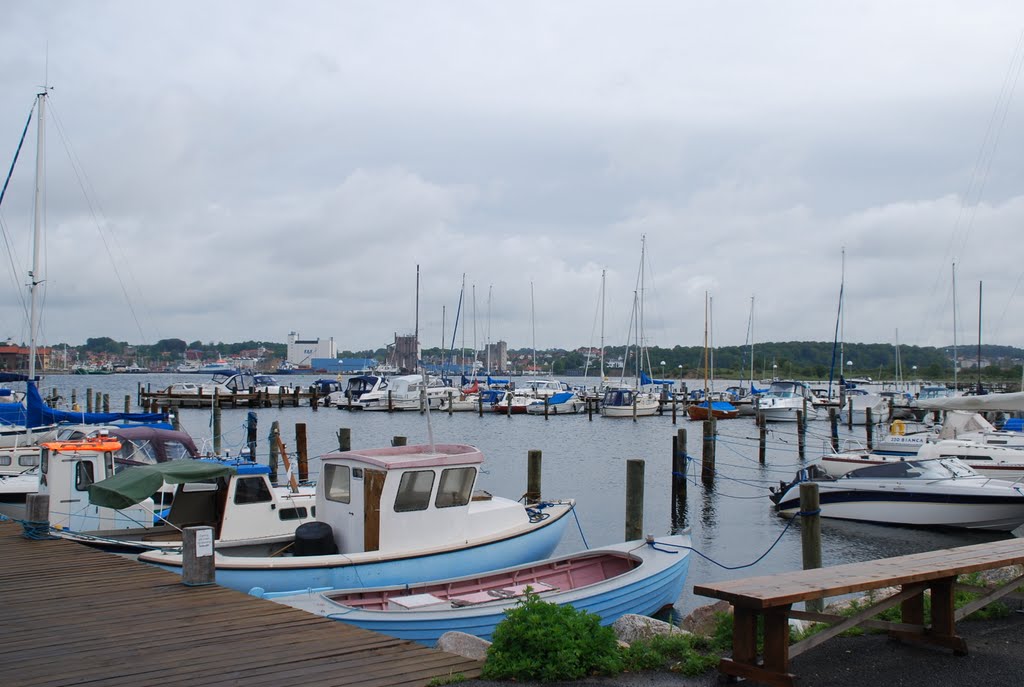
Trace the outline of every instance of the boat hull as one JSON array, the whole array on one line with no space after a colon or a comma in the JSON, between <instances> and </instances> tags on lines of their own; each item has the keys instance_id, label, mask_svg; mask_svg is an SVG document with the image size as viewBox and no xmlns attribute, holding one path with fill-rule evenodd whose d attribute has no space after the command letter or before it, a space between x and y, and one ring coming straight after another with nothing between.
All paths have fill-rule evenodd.
<instances>
[{"instance_id":1,"label":"boat hull","mask_svg":"<svg viewBox=\"0 0 1024 687\"><path fill-rule=\"evenodd\" d=\"M679 535L660 539L661 546L650 547L642 541L629 542L585 553L596 554L603 550L624 552L633 551L644 560L639 566L619 576L576 589L539 592L541 600L560 605L570 605L577 609L599 615L602 625L609 625L624 614L650 615L678 600L685 582L689 563L689 536ZM459 608L448 607L428 610L396 611L370 610L341 605L327 600L317 590L278 598L271 596L274 600L372 631L433 646L445 632L458 631L491 640L495 627L505 618L505 612L519 603L520 598L503 599ZM515 569L494 572L496 576L506 573L513 578ZM444 580L455 584L457 580Z\"/></svg>"},{"instance_id":2,"label":"boat hull","mask_svg":"<svg viewBox=\"0 0 1024 687\"><path fill-rule=\"evenodd\" d=\"M425 551L373 552L296 557L247 557L226 555L216 551L214 563L217 584L245 592L258 588L267 592L319 588L335 588L340 589L422 582L518 565L550 556L560 541L568 522L567 516L573 509L571 502L550 505L545 511L550 517L516 533L463 544L461 548L447 547ZM140 560L181 574L182 556L175 552L151 552L140 555Z\"/></svg>"}]
</instances>

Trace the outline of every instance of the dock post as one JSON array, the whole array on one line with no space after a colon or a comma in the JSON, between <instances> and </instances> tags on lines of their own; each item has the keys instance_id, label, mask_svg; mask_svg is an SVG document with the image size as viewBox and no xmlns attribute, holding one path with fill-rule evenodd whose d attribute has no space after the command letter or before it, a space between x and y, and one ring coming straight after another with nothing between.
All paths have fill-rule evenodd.
<instances>
[{"instance_id":1,"label":"dock post","mask_svg":"<svg viewBox=\"0 0 1024 687\"><path fill-rule=\"evenodd\" d=\"M541 500L541 486L542 450L528 450L528 457L527 491L525 495L527 505L537 503Z\"/></svg>"},{"instance_id":2,"label":"dock post","mask_svg":"<svg viewBox=\"0 0 1024 687\"><path fill-rule=\"evenodd\" d=\"M292 407L299 407L300 403L300 388L297 384L292 391Z\"/></svg>"},{"instance_id":3,"label":"dock post","mask_svg":"<svg viewBox=\"0 0 1024 687\"><path fill-rule=\"evenodd\" d=\"M77 389L72 389L71 392L71 408L73 409L76 407L77 403Z\"/></svg>"},{"instance_id":4,"label":"dock post","mask_svg":"<svg viewBox=\"0 0 1024 687\"><path fill-rule=\"evenodd\" d=\"M671 396L671 404L672 412L671 410L672 418L672 424L675 425L677 424L677 404L674 390Z\"/></svg>"},{"instance_id":5,"label":"dock post","mask_svg":"<svg viewBox=\"0 0 1024 687\"><path fill-rule=\"evenodd\" d=\"M838 422L837 411L835 407L830 407L829 410L830 431L832 452L837 453L839 449L838 428Z\"/></svg>"},{"instance_id":6,"label":"dock post","mask_svg":"<svg viewBox=\"0 0 1024 687\"><path fill-rule=\"evenodd\" d=\"M246 442L249 450L249 460L256 461L257 437L258 417L255 411L250 410L247 414L246 426L247 436Z\"/></svg>"},{"instance_id":7,"label":"dock post","mask_svg":"<svg viewBox=\"0 0 1024 687\"><path fill-rule=\"evenodd\" d=\"M182 583L187 586L198 586L215 584L214 547L214 531L212 527L206 526L185 527L182 532Z\"/></svg>"},{"instance_id":8,"label":"dock post","mask_svg":"<svg viewBox=\"0 0 1024 687\"><path fill-rule=\"evenodd\" d=\"M279 451L280 432L278 420L274 420L271 425L270 432L268 436L268 440L270 448L268 465L270 470L270 479L272 483L277 484L277 474Z\"/></svg>"},{"instance_id":9,"label":"dock post","mask_svg":"<svg viewBox=\"0 0 1024 687\"><path fill-rule=\"evenodd\" d=\"M103 393L103 412L108 413L110 412L110 397L109 393Z\"/></svg>"},{"instance_id":10,"label":"dock post","mask_svg":"<svg viewBox=\"0 0 1024 687\"><path fill-rule=\"evenodd\" d=\"M633 422L637 422L637 394L633 392L632 415Z\"/></svg>"},{"instance_id":11,"label":"dock post","mask_svg":"<svg viewBox=\"0 0 1024 687\"><path fill-rule=\"evenodd\" d=\"M131 395L127 393L124 397L124 413L131 413Z\"/></svg>"},{"instance_id":12,"label":"dock post","mask_svg":"<svg viewBox=\"0 0 1024 687\"><path fill-rule=\"evenodd\" d=\"M715 466L715 429L713 420L705 420L703 423L703 444L701 478L706 485L712 484L714 480Z\"/></svg>"},{"instance_id":13,"label":"dock post","mask_svg":"<svg viewBox=\"0 0 1024 687\"><path fill-rule=\"evenodd\" d=\"M853 397L851 396L847 398L847 407L848 419L847 417L848 430L852 431L853 425Z\"/></svg>"},{"instance_id":14,"label":"dock post","mask_svg":"<svg viewBox=\"0 0 1024 687\"><path fill-rule=\"evenodd\" d=\"M588 416L588 422L593 420L594 407L597 401L589 398L586 401L587 412Z\"/></svg>"},{"instance_id":15,"label":"dock post","mask_svg":"<svg viewBox=\"0 0 1024 687\"><path fill-rule=\"evenodd\" d=\"M687 434L686 429L682 428L673 436L672 447L672 494L671 505L673 530L685 528L685 508L687 493L687 459L686 454Z\"/></svg>"},{"instance_id":16,"label":"dock post","mask_svg":"<svg viewBox=\"0 0 1024 687\"><path fill-rule=\"evenodd\" d=\"M872 411L870 407L865 409L865 422L867 447L869 451L873 449L873 422Z\"/></svg>"},{"instance_id":17,"label":"dock post","mask_svg":"<svg viewBox=\"0 0 1024 687\"><path fill-rule=\"evenodd\" d=\"M548 396L545 396L544 401L544 416L546 422L548 419L550 400Z\"/></svg>"},{"instance_id":18,"label":"dock post","mask_svg":"<svg viewBox=\"0 0 1024 687\"><path fill-rule=\"evenodd\" d=\"M644 483L645 462L640 459L629 459L626 463L626 484L625 541L631 541L643 538Z\"/></svg>"},{"instance_id":19,"label":"dock post","mask_svg":"<svg viewBox=\"0 0 1024 687\"><path fill-rule=\"evenodd\" d=\"M296 445L296 449L298 465L298 478L300 482L308 481L308 464L306 423L295 423Z\"/></svg>"},{"instance_id":20,"label":"dock post","mask_svg":"<svg viewBox=\"0 0 1024 687\"><path fill-rule=\"evenodd\" d=\"M448 394L448 413L451 418L453 411L453 391L449 389Z\"/></svg>"},{"instance_id":21,"label":"dock post","mask_svg":"<svg viewBox=\"0 0 1024 687\"><path fill-rule=\"evenodd\" d=\"M351 451L351 428L343 427L338 430L337 435L339 450L341 452Z\"/></svg>"},{"instance_id":22,"label":"dock post","mask_svg":"<svg viewBox=\"0 0 1024 687\"><path fill-rule=\"evenodd\" d=\"M48 534L50 525L49 522L49 494L30 493L26 495L25 515L27 524L25 527L25 536L31 539L30 535Z\"/></svg>"},{"instance_id":23,"label":"dock post","mask_svg":"<svg viewBox=\"0 0 1024 687\"><path fill-rule=\"evenodd\" d=\"M221 453L221 445L222 441L221 430L221 408L219 402L219 390L215 388L212 401L213 405L212 414L213 448L214 454L219 456Z\"/></svg>"},{"instance_id":24,"label":"dock post","mask_svg":"<svg viewBox=\"0 0 1024 687\"><path fill-rule=\"evenodd\" d=\"M812 482L802 482L800 486L801 536L803 569L810 569L821 568L822 563L821 546L820 502L818 485ZM824 599L816 599L805 602L807 610L813 612L821 612L824 604Z\"/></svg>"},{"instance_id":25,"label":"dock post","mask_svg":"<svg viewBox=\"0 0 1024 687\"><path fill-rule=\"evenodd\" d=\"M319 404L319 397L318 388L315 384L310 386L310 406L314 412L318 410Z\"/></svg>"},{"instance_id":26,"label":"dock post","mask_svg":"<svg viewBox=\"0 0 1024 687\"><path fill-rule=\"evenodd\" d=\"M136 404L141 407L143 406L142 397L142 382L137 382Z\"/></svg>"},{"instance_id":27,"label":"dock post","mask_svg":"<svg viewBox=\"0 0 1024 687\"><path fill-rule=\"evenodd\" d=\"M392 440L392 446L394 447L407 446L407 437L403 436L399 436L395 435Z\"/></svg>"},{"instance_id":28,"label":"dock post","mask_svg":"<svg viewBox=\"0 0 1024 687\"><path fill-rule=\"evenodd\" d=\"M387 394L388 408L388 413L393 412L393 390L389 389Z\"/></svg>"},{"instance_id":29,"label":"dock post","mask_svg":"<svg viewBox=\"0 0 1024 687\"><path fill-rule=\"evenodd\" d=\"M757 413L757 425L759 429L759 463L763 465L766 461L767 433L767 425L765 416L763 412L759 410Z\"/></svg>"},{"instance_id":30,"label":"dock post","mask_svg":"<svg viewBox=\"0 0 1024 687\"><path fill-rule=\"evenodd\" d=\"M805 460L806 424L806 418L805 411L801 410L797 410L798 446L798 456L801 461Z\"/></svg>"},{"instance_id":31,"label":"dock post","mask_svg":"<svg viewBox=\"0 0 1024 687\"><path fill-rule=\"evenodd\" d=\"M92 388L86 388L86 412L90 413L93 412L93 393Z\"/></svg>"}]
</instances>

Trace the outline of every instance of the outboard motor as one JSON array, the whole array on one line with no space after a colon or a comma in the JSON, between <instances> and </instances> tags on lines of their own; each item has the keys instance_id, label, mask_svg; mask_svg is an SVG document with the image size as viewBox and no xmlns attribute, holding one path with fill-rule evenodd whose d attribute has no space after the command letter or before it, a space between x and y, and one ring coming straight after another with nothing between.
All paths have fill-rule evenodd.
<instances>
[{"instance_id":1,"label":"outboard motor","mask_svg":"<svg viewBox=\"0 0 1024 687\"><path fill-rule=\"evenodd\" d=\"M293 556L329 555L338 553L338 549L334 540L332 528L329 524L317 521L302 523L295 531L295 540L293 548Z\"/></svg>"}]
</instances>

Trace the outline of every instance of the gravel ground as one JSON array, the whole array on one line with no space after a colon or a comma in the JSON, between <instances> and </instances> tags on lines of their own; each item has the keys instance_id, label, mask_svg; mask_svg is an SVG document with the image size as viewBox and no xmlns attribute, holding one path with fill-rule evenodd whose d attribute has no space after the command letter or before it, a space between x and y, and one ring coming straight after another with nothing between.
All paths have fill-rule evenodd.
<instances>
[{"instance_id":1,"label":"gravel ground","mask_svg":"<svg viewBox=\"0 0 1024 687\"><path fill-rule=\"evenodd\" d=\"M931 687L953 685L957 687L1015 685L1024 684L1024 613L1016 610L1008 618L986 621L966 621L958 624L958 632L968 642L968 656L954 656L952 652L894 641L882 634L835 638L791 660L791 671L797 676L800 687ZM469 680L458 684L475 687L541 687L576 687L581 686L622 687L701 687L720 684L717 670L696 678L689 678L666 671L660 671L556 683L518 683Z\"/></svg>"}]
</instances>

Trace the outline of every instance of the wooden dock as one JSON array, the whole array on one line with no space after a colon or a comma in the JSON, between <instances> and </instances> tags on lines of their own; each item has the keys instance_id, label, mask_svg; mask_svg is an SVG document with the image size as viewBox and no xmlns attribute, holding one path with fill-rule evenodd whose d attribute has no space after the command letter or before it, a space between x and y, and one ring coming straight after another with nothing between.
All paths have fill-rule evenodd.
<instances>
[{"instance_id":1,"label":"wooden dock","mask_svg":"<svg viewBox=\"0 0 1024 687\"><path fill-rule=\"evenodd\" d=\"M427 685L432 679L461 674L468 678L479 676L482 663L364 630L218 586L185 587L177 575L126 558L63 540L24 540L21 525L4 522L0 524L0 555L5 573L0 590L0 660L2 684L39 687L79 684L102 686L153 684L215 687L244 684L251 687L288 685L317 686L358 686Z\"/></svg>"}]
</instances>

